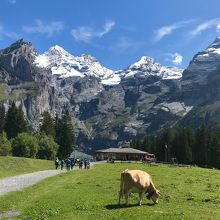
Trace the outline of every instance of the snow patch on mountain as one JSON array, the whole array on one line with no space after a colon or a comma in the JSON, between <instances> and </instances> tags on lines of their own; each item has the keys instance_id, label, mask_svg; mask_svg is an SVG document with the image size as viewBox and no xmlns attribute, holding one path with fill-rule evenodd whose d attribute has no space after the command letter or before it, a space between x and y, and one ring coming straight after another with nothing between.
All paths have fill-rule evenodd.
<instances>
[{"instance_id":1,"label":"snow patch on mountain","mask_svg":"<svg viewBox=\"0 0 220 220\"><path fill-rule=\"evenodd\" d=\"M165 103L161 103L155 107L158 109L161 109L165 111L170 112L177 115L182 116L186 115L193 107L194 106L187 106L182 102L169 102L171 103L163 102Z\"/></svg>"},{"instance_id":2,"label":"snow patch on mountain","mask_svg":"<svg viewBox=\"0 0 220 220\"><path fill-rule=\"evenodd\" d=\"M78 57L72 55L59 46L57 45L52 47L48 51L41 55L37 55L34 62L38 67L50 69L53 75L59 75L59 78L78 77L93 76L100 79L103 85L116 85L120 84L122 78L127 78L136 76L157 76L164 80L167 79L178 79L182 77L182 70L175 67L167 67L163 66L156 62L151 57L144 56L138 61L128 67L127 69L118 71L113 71L104 67L93 57L89 55L85 54Z\"/></svg>"},{"instance_id":3,"label":"snow patch on mountain","mask_svg":"<svg viewBox=\"0 0 220 220\"><path fill-rule=\"evenodd\" d=\"M48 51L41 55L37 55L34 62L38 67L50 69L53 75L59 75L59 78L75 77L79 77L92 76L99 78L104 85L115 85L119 84L121 80L119 76L114 74L114 71L111 70L104 67L93 57L85 54L79 57L75 57L66 51L60 46L56 45L56 46L51 47Z\"/></svg>"},{"instance_id":4,"label":"snow patch on mountain","mask_svg":"<svg viewBox=\"0 0 220 220\"><path fill-rule=\"evenodd\" d=\"M140 60L129 66L126 70L121 72L122 76L126 78L131 77L133 77L137 75L142 76L157 76L164 80L167 79L178 79L182 77L182 74L183 70L176 67L166 67L154 61L155 60L151 58L146 56L143 56Z\"/></svg>"},{"instance_id":5,"label":"snow patch on mountain","mask_svg":"<svg viewBox=\"0 0 220 220\"><path fill-rule=\"evenodd\" d=\"M196 55L196 60L201 61L199 60L203 61L205 59L218 59L220 58L219 54L220 56L220 37L216 38L214 42L208 47L203 51L199 52L197 56Z\"/></svg>"}]
</instances>

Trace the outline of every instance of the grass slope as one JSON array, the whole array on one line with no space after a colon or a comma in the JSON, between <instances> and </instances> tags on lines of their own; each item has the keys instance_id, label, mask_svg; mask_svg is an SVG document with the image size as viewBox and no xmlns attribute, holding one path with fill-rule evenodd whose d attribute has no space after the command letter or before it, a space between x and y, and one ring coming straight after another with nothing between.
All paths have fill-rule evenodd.
<instances>
[{"instance_id":1,"label":"grass slope","mask_svg":"<svg viewBox=\"0 0 220 220\"><path fill-rule=\"evenodd\" d=\"M33 172L43 170L50 169L54 169L54 163L51 161L35 159L26 158L18 157L11 157L7 156L7 157L0 156L0 178L18 175L21 174Z\"/></svg>"},{"instance_id":2,"label":"grass slope","mask_svg":"<svg viewBox=\"0 0 220 220\"><path fill-rule=\"evenodd\" d=\"M218 170L214 170L197 168L187 168L160 166L158 167L150 167L140 164L103 164L92 167L90 170L79 170L75 172L64 173L58 176L47 179L36 185L21 192L14 192L0 198L0 214L8 212L9 210L20 211L22 213L17 219L89 219L93 220L104 219L130 219L140 220L147 219L168 219L166 220L177 219L219 219L220 213L220 174ZM123 205L118 207L117 202L120 179L120 172L126 168L131 169L141 169L147 171L151 174L156 187L161 191L162 195L158 205L152 205L152 201L144 200L144 204L141 207L137 206L137 194L132 195L129 200L130 205L128 208Z\"/></svg>"}]
</instances>

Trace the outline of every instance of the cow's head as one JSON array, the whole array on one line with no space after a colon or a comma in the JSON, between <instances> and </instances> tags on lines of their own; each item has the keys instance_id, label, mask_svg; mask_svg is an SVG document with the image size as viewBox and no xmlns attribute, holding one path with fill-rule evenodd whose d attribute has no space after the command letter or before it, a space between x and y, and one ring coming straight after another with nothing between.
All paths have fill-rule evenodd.
<instances>
[{"instance_id":1,"label":"cow's head","mask_svg":"<svg viewBox=\"0 0 220 220\"><path fill-rule=\"evenodd\" d=\"M152 191L152 192L148 194L147 198L148 200L152 199L152 200L156 205L158 202L158 200L160 196L160 193L157 189L156 191Z\"/></svg>"},{"instance_id":2,"label":"cow's head","mask_svg":"<svg viewBox=\"0 0 220 220\"><path fill-rule=\"evenodd\" d=\"M158 202L160 195L160 193L157 189L152 196L151 198L154 203L157 204L158 204Z\"/></svg>"}]
</instances>

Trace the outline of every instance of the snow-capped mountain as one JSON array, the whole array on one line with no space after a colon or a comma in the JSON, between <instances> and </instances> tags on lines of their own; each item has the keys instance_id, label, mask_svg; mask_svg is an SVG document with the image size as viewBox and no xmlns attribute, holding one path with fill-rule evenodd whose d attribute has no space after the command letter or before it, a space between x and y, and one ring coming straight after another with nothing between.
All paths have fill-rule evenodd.
<instances>
[{"instance_id":1,"label":"snow-capped mountain","mask_svg":"<svg viewBox=\"0 0 220 220\"><path fill-rule=\"evenodd\" d=\"M212 72L217 70L219 69L220 57L220 37L217 37L214 42L210 44L207 48L202 51L198 52L193 58L186 70L183 72L183 76L184 84L188 84L187 80L191 81L192 80L195 82L201 82L201 84L203 84L209 79L207 78L211 72L213 76Z\"/></svg>"},{"instance_id":2,"label":"snow-capped mountain","mask_svg":"<svg viewBox=\"0 0 220 220\"><path fill-rule=\"evenodd\" d=\"M138 61L128 67L127 69L119 71L114 71L106 68L101 65L95 58L90 55L84 54L81 56L74 56L66 51L60 46L56 45L56 46L51 47L48 51L41 55L37 55L34 62L38 67L50 69L53 75L59 75L59 78L78 77L93 76L100 79L103 85L117 85L121 82L121 78L132 77L136 75L147 76L158 76L162 79L178 79L182 77L182 71L176 67L166 67L156 62L150 57L144 56Z\"/></svg>"},{"instance_id":3,"label":"snow-capped mountain","mask_svg":"<svg viewBox=\"0 0 220 220\"><path fill-rule=\"evenodd\" d=\"M61 115L64 109L70 112L76 136L76 143L83 148L91 147L95 149L100 146L117 146L117 142L130 140L134 136L144 137L143 136L159 130L166 124L176 124L198 126L202 122L213 124L219 127L220 90L220 38L217 38L209 47L195 55L187 68L183 72L175 67L166 67L156 62L152 58L145 56L123 70L115 71L105 68L93 57L89 55L74 56L58 46L51 47L45 54L38 55L30 42L19 40L7 48L0 51L0 80L2 91L2 99L5 106L9 106L10 101L16 99L18 105L22 104L22 108L33 129L38 128L42 113L46 110L53 114Z\"/></svg>"},{"instance_id":4,"label":"snow-capped mountain","mask_svg":"<svg viewBox=\"0 0 220 220\"><path fill-rule=\"evenodd\" d=\"M129 66L126 70L122 71L120 71L121 75L126 78L130 77L139 76L157 76L164 80L167 79L178 79L182 77L182 74L183 70L176 67L169 67L163 66L160 64L154 61L155 60L147 56L143 56L140 60Z\"/></svg>"},{"instance_id":5,"label":"snow-capped mountain","mask_svg":"<svg viewBox=\"0 0 220 220\"><path fill-rule=\"evenodd\" d=\"M37 55L34 62L38 67L50 69L53 75L59 75L59 78L76 77L95 76L93 77L100 78L103 85L116 85L120 83L120 77L111 70L104 67L93 57L89 55L85 54L79 57L72 55L59 46L58 45L51 47L48 51L41 55Z\"/></svg>"}]
</instances>

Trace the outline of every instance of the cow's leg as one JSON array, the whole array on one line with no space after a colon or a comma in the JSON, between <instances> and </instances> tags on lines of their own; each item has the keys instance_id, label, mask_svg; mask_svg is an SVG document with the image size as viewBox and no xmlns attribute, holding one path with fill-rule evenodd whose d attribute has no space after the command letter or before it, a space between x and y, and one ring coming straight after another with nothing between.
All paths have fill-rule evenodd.
<instances>
[{"instance_id":1,"label":"cow's leg","mask_svg":"<svg viewBox=\"0 0 220 220\"><path fill-rule=\"evenodd\" d=\"M142 198L144 193L143 192L139 192L139 204L141 207L142 203Z\"/></svg>"},{"instance_id":2,"label":"cow's leg","mask_svg":"<svg viewBox=\"0 0 220 220\"><path fill-rule=\"evenodd\" d=\"M120 190L119 192L118 205L120 205L120 203L122 196L122 191Z\"/></svg>"},{"instance_id":3,"label":"cow's leg","mask_svg":"<svg viewBox=\"0 0 220 220\"><path fill-rule=\"evenodd\" d=\"M126 205L127 207L128 205L128 198L130 194L129 190L128 192L125 193Z\"/></svg>"}]
</instances>

